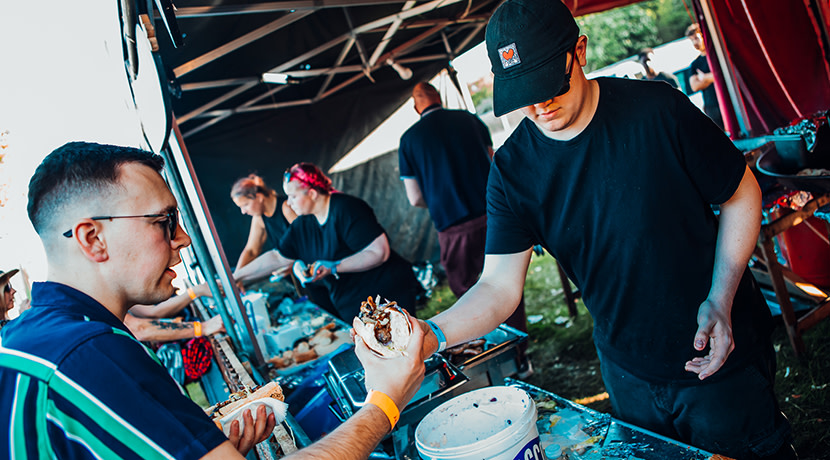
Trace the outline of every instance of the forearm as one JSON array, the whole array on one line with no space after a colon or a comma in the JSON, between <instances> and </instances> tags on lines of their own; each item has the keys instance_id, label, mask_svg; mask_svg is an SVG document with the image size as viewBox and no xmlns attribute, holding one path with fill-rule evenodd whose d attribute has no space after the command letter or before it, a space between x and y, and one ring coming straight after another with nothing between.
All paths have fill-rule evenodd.
<instances>
[{"instance_id":1,"label":"forearm","mask_svg":"<svg viewBox=\"0 0 830 460\"><path fill-rule=\"evenodd\" d=\"M373 405L366 405L336 429L312 445L284 458L288 460L312 459L327 460L351 460L366 459L378 444L389 431L389 422L382 410Z\"/></svg>"},{"instance_id":2,"label":"forearm","mask_svg":"<svg viewBox=\"0 0 830 460\"><path fill-rule=\"evenodd\" d=\"M336 269L338 273L350 273L366 271L381 265L389 258L390 250L387 237L384 233L377 238L368 246L362 250L352 255L341 260Z\"/></svg>"},{"instance_id":3,"label":"forearm","mask_svg":"<svg viewBox=\"0 0 830 460\"><path fill-rule=\"evenodd\" d=\"M235 271L233 276L238 281L250 281L268 276L274 271L291 264L292 260L285 258L277 250L271 250L261 255L243 267Z\"/></svg>"},{"instance_id":4,"label":"forearm","mask_svg":"<svg viewBox=\"0 0 830 460\"><path fill-rule=\"evenodd\" d=\"M251 262L256 259L259 254L247 248L242 251L236 265L236 271L247 265Z\"/></svg>"},{"instance_id":5,"label":"forearm","mask_svg":"<svg viewBox=\"0 0 830 460\"><path fill-rule=\"evenodd\" d=\"M761 225L761 194L758 185L748 167L742 181L732 198L721 206L718 235L713 272L712 284L708 298L717 305L731 309L732 302L738 285L756 245Z\"/></svg>"},{"instance_id":6,"label":"forearm","mask_svg":"<svg viewBox=\"0 0 830 460\"><path fill-rule=\"evenodd\" d=\"M156 305L134 305L129 311L133 316L144 318L163 318L171 316L179 312L191 302L190 294L186 293L178 295Z\"/></svg>"},{"instance_id":7,"label":"forearm","mask_svg":"<svg viewBox=\"0 0 830 460\"><path fill-rule=\"evenodd\" d=\"M445 335L447 340L447 346L451 346L481 337L496 328L512 314L520 302L530 256L530 249L522 253L510 255L486 255L484 271L479 281L450 308L432 319ZM429 332L426 339L432 351L436 351L438 345L433 334Z\"/></svg>"},{"instance_id":8,"label":"forearm","mask_svg":"<svg viewBox=\"0 0 830 460\"><path fill-rule=\"evenodd\" d=\"M194 323L190 322L177 322L165 320L136 318L129 320L129 315L124 321L128 328L139 341L157 341L162 342L186 339L195 337Z\"/></svg>"}]
</instances>

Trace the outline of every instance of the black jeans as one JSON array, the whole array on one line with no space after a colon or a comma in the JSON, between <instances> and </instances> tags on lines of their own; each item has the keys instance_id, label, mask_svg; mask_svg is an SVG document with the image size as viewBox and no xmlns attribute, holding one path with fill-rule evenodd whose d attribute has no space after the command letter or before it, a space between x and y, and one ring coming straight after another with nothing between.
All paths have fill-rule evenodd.
<instances>
[{"instance_id":1,"label":"black jeans","mask_svg":"<svg viewBox=\"0 0 830 460\"><path fill-rule=\"evenodd\" d=\"M792 442L791 426L779 408L773 389L775 362L774 352L770 344L745 366L715 380L690 383L654 383L638 378L600 355L602 376L607 389L615 416L622 420L713 453L725 455L738 459L746 459L773 456L784 446Z\"/></svg>"}]
</instances>

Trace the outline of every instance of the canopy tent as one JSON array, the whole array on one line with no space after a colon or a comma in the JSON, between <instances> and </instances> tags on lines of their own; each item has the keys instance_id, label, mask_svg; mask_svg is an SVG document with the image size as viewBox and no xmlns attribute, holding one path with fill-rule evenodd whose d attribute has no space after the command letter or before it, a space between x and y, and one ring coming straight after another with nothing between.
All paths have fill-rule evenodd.
<instances>
[{"instance_id":1,"label":"canopy tent","mask_svg":"<svg viewBox=\"0 0 830 460\"><path fill-rule=\"evenodd\" d=\"M409 97L413 83L432 77L458 55L482 41L487 20L501 0L302 0L249 3L238 0L214 0L207 6L200 0L177 0L175 19L168 17L169 30L179 27L185 42L175 48L168 34L159 32L161 52L173 95L172 107L192 161L230 258L236 257L247 235L247 225L227 196L234 179L256 171L270 184L279 186L284 169L299 161L311 161L327 169L356 145ZM728 126L735 137L763 135L795 118L827 108L830 102L830 75L827 58L827 5L799 0L689 0L704 30L712 63ZM633 3L639 0L565 0L577 16ZM262 83L262 75L267 72L280 73L288 84ZM393 64L412 70L408 81L406 69L395 70ZM163 31L163 22L157 19L156 28Z\"/></svg>"}]
</instances>

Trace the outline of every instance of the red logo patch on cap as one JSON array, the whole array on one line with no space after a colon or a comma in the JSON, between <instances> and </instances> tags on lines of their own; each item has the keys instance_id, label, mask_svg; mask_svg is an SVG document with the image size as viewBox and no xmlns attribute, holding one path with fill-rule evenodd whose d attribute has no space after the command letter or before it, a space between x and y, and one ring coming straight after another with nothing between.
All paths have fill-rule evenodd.
<instances>
[{"instance_id":1,"label":"red logo patch on cap","mask_svg":"<svg viewBox=\"0 0 830 460\"><path fill-rule=\"evenodd\" d=\"M521 62L515 43L512 43L502 48L499 48L498 51L501 62L503 69L507 69L516 65L520 64Z\"/></svg>"}]
</instances>

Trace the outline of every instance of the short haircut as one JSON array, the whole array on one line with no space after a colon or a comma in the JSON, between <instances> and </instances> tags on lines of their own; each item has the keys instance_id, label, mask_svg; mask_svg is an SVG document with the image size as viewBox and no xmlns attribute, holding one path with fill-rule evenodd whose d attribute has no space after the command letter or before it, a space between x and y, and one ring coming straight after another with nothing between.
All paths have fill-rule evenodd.
<instances>
[{"instance_id":1,"label":"short haircut","mask_svg":"<svg viewBox=\"0 0 830 460\"><path fill-rule=\"evenodd\" d=\"M128 163L140 163L160 173L165 162L161 156L135 148L84 142L70 142L56 149L46 156L36 170L29 183L28 202L27 210L29 218L38 234L43 236L43 231L49 228L51 223L65 213L67 208L76 203L84 202L112 191L118 186L121 166Z\"/></svg>"},{"instance_id":2,"label":"short haircut","mask_svg":"<svg viewBox=\"0 0 830 460\"><path fill-rule=\"evenodd\" d=\"M693 23L686 29L685 34L686 37L690 37L699 33L701 33L699 25L697 23Z\"/></svg>"}]
</instances>

